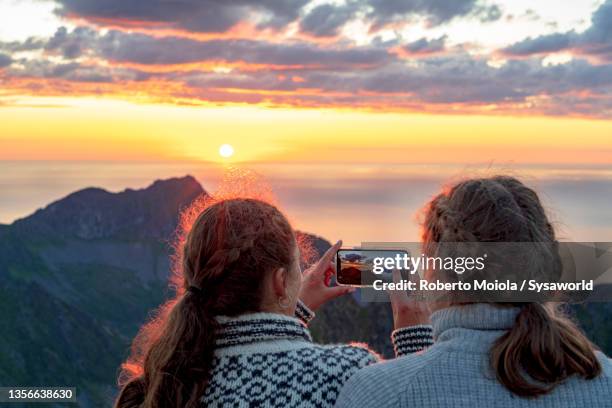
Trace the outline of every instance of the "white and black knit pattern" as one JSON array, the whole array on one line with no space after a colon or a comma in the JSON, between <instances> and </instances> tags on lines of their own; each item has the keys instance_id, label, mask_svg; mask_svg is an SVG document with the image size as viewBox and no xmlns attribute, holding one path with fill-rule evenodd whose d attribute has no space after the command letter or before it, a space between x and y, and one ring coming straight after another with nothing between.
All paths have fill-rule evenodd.
<instances>
[{"instance_id":1,"label":"white and black knit pattern","mask_svg":"<svg viewBox=\"0 0 612 408\"><path fill-rule=\"evenodd\" d=\"M210 407L329 407L333 406L343 384L359 369L377 361L376 355L365 347L345 345L325 346L313 344L308 330L299 320L274 314L257 313L243 316L234 319L220 318L223 330L219 333L213 366L212 377L202 398L203 406Z\"/></svg>"},{"instance_id":2,"label":"white and black knit pattern","mask_svg":"<svg viewBox=\"0 0 612 408\"><path fill-rule=\"evenodd\" d=\"M295 315L295 316L307 325L314 317L315 316L314 312L307 307L302 301L298 301L296 306Z\"/></svg>"},{"instance_id":3,"label":"white and black knit pattern","mask_svg":"<svg viewBox=\"0 0 612 408\"><path fill-rule=\"evenodd\" d=\"M202 398L202 406L211 407L333 407L344 383L359 369L379 361L378 355L362 345L319 345L312 343L311 336L304 323L296 318L267 313L255 313L232 318L220 317L221 329L217 336L211 379ZM312 312L302 306L311 317Z\"/></svg>"},{"instance_id":4,"label":"white and black knit pattern","mask_svg":"<svg viewBox=\"0 0 612 408\"><path fill-rule=\"evenodd\" d=\"M391 337L396 356L405 355L421 351L433 345L433 333L431 325L416 325L408 328L404 328L393 331Z\"/></svg>"}]
</instances>

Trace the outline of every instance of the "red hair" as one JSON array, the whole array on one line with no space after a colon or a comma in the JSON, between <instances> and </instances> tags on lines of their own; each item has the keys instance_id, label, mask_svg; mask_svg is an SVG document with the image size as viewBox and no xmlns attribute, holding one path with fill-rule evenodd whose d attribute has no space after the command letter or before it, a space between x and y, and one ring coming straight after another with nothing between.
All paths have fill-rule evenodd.
<instances>
[{"instance_id":1,"label":"red hair","mask_svg":"<svg viewBox=\"0 0 612 408\"><path fill-rule=\"evenodd\" d=\"M215 317L219 315L233 316L259 310L262 292L261 284L266 273L281 268L289 269L294 261L294 249L297 244L308 257L313 252L306 235L295 234L287 219L271 202L275 201L271 189L264 187L254 173L241 173L237 175L230 172L215 197L204 195L183 211L178 228L170 284L175 290L176 296L158 309L155 315L140 331L133 343L130 358L123 364L119 382L122 388L115 407L196 407L207 385L211 373L217 323ZM186 291L191 286L200 288L201 292Z\"/></svg>"}]
</instances>

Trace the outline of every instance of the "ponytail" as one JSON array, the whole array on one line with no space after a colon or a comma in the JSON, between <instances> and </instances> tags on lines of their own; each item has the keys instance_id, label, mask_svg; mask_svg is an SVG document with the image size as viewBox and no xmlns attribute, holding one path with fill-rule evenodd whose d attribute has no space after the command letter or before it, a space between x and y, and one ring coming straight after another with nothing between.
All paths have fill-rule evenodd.
<instances>
[{"instance_id":1,"label":"ponytail","mask_svg":"<svg viewBox=\"0 0 612 408\"><path fill-rule=\"evenodd\" d=\"M186 291L182 298L173 306L159 337L152 343L144 363L145 375L127 382L117 399L116 408L123 408L144 406L152 408L171 407L197 407L210 376L212 365L217 322L211 314L206 312L206 300L203 294L195 291Z\"/></svg>"},{"instance_id":2,"label":"ponytail","mask_svg":"<svg viewBox=\"0 0 612 408\"><path fill-rule=\"evenodd\" d=\"M114 408L137 408L141 406L144 400L145 392L145 386L144 382L142 378L134 378L124 385L115 403Z\"/></svg>"},{"instance_id":3,"label":"ponytail","mask_svg":"<svg viewBox=\"0 0 612 408\"><path fill-rule=\"evenodd\" d=\"M560 312L538 303L528 303L522 305L513 327L496 341L490 351L491 364L499 382L516 395L529 398L546 394L569 377L576 375L585 379L591 379L601 374L601 366L594 352L594 347L573 323Z\"/></svg>"}]
</instances>

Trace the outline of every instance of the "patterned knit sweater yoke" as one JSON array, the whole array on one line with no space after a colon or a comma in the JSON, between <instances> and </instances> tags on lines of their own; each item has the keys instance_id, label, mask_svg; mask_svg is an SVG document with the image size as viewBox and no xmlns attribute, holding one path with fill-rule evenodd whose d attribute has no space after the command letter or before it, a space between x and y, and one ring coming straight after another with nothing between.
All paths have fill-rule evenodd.
<instances>
[{"instance_id":1,"label":"patterned knit sweater yoke","mask_svg":"<svg viewBox=\"0 0 612 408\"><path fill-rule=\"evenodd\" d=\"M231 318L218 317L221 328L217 335L215 354L211 379L202 398L203 406L212 407L332 407L344 383L359 369L377 361L377 356L365 347L348 345L318 345L313 343L308 329L301 321L295 318L269 313L254 313Z\"/></svg>"}]
</instances>

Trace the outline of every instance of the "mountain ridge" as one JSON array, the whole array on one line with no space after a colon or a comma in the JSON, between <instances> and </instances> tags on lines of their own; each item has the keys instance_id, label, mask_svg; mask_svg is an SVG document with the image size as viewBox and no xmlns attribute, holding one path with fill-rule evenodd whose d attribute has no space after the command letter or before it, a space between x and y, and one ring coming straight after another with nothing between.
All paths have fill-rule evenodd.
<instances>
[{"instance_id":1,"label":"mountain ridge","mask_svg":"<svg viewBox=\"0 0 612 408\"><path fill-rule=\"evenodd\" d=\"M15 221L8 226L21 230L58 236L65 238L73 237L89 240L93 239L121 237L128 238L166 238L176 226L176 218L183 206L206 192L193 176L187 175L183 177L155 181L144 189L128 189L115 193L100 188L90 187L76 191L37 210L30 215Z\"/></svg>"}]
</instances>

